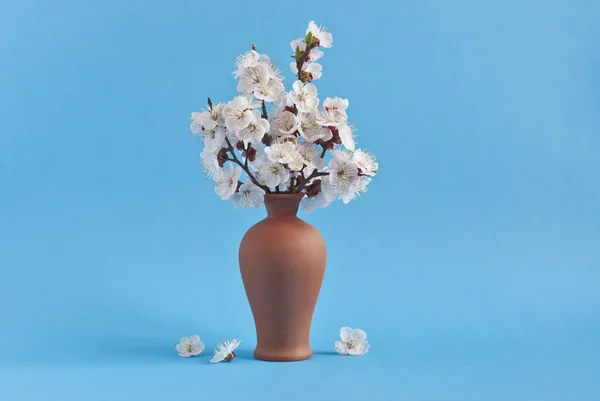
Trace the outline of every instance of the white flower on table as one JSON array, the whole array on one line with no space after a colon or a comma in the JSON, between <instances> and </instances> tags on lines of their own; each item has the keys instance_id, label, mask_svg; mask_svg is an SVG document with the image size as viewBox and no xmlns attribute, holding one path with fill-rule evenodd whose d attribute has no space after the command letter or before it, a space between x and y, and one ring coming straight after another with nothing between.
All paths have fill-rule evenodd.
<instances>
[{"instance_id":1,"label":"white flower on table","mask_svg":"<svg viewBox=\"0 0 600 401\"><path fill-rule=\"evenodd\" d=\"M257 208L264 204L264 199L265 191L261 188L256 185L249 180L240 186L239 191L231 196L231 200L236 208L240 209L251 208Z\"/></svg>"},{"instance_id":2,"label":"white flower on table","mask_svg":"<svg viewBox=\"0 0 600 401\"><path fill-rule=\"evenodd\" d=\"M293 102L297 107L298 111L307 113L312 111L319 105L318 92L315 86L311 83L305 83L299 80L296 80L293 85L293 91L290 92L290 97Z\"/></svg>"},{"instance_id":3,"label":"white flower on table","mask_svg":"<svg viewBox=\"0 0 600 401\"><path fill-rule=\"evenodd\" d=\"M335 341L335 348L338 353L344 355L362 355L367 353L370 347L370 345L367 340L367 336L366 332L360 329L352 329L348 327L342 327L340 333L341 341Z\"/></svg>"},{"instance_id":4,"label":"white flower on table","mask_svg":"<svg viewBox=\"0 0 600 401\"><path fill-rule=\"evenodd\" d=\"M310 21L308 28L306 32L307 34L311 31L313 38L319 41L319 46L323 47L328 48L332 47L333 43L333 38L331 33L327 32L325 28L321 26L317 26L314 21Z\"/></svg>"},{"instance_id":5,"label":"white flower on table","mask_svg":"<svg viewBox=\"0 0 600 401\"><path fill-rule=\"evenodd\" d=\"M226 200L230 198L235 192L237 188L239 178L240 178L242 173L242 169L239 165L234 167L232 163L228 163L223 170L219 170L219 171L213 178L216 182L215 191L221 198L222 200Z\"/></svg>"},{"instance_id":6,"label":"white flower on table","mask_svg":"<svg viewBox=\"0 0 600 401\"><path fill-rule=\"evenodd\" d=\"M195 356L199 354L204 350L205 346L198 335L193 335L190 337L185 337L181 338L179 344L177 344L175 348L178 352L180 357L190 357Z\"/></svg>"},{"instance_id":7,"label":"white flower on table","mask_svg":"<svg viewBox=\"0 0 600 401\"><path fill-rule=\"evenodd\" d=\"M234 338L231 342L227 341L221 344L218 344L214 351L214 355L210 362L213 363L217 363L223 361L231 362L236 356L234 350L238 347L241 342Z\"/></svg>"}]
</instances>

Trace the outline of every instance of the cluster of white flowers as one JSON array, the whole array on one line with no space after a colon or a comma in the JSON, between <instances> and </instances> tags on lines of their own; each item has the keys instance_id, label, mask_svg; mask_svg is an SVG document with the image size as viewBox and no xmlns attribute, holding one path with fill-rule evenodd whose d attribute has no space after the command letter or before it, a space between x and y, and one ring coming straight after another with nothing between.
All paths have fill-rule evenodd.
<instances>
[{"instance_id":1,"label":"cluster of white flowers","mask_svg":"<svg viewBox=\"0 0 600 401\"><path fill-rule=\"evenodd\" d=\"M181 338L179 343L175 347L181 357L187 358L199 355L205 348L205 346L198 335L191 335L193 336ZM217 363L223 361L231 362L236 356L234 351L240 345L240 341L234 339L231 341L226 341L222 344L218 344L214 351L214 355L210 362L213 363Z\"/></svg>"},{"instance_id":2,"label":"cluster of white flowers","mask_svg":"<svg viewBox=\"0 0 600 401\"><path fill-rule=\"evenodd\" d=\"M255 46L236 60L235 78L239 79L237 90L242 93L227 103L213 104L209 98L208 110L191 113L191 131L202 139L204 146L201 156L203 171L216 182L215 191L222 199L232 201L237 208L258 207L263 204L265 193L306 193L302 203L303 210L310 212L326 206L338 197L346 204L363 193L378 169L374 156L356 147L353 133L355 129L348 121L347 110L350 101L338 97L326 98L321 105L317 89L312 82L322 77L322 67L317 61L324 55L320 48L330 48L333 43L332 35L311 21L304 37L291 42L294 60L290 66L297 78L289 92L285 91L282 73L266 54L257 53ZM327 151L331 151L331 157L326 159Z\"/></svg>"},{"instance_id":3,"label":"cluster of white flowers","mask_svg":"<svg viewBox=\"0 0 600 401\"><path fill-rule=\"evenodd\" d=\"M367 353L370 347L367 338L366 332L360 329L352 329L348 327L342 327L340 331L341 341L335 341L335 348L338 353L344 355L362 355ZM185 358L199 355L206 347L197 334L190 337L183 337L175 348L178 352L180 356ZM241 342L234 338L232 341L225 341L217 346L214 350L214 354L210 361L212 363L217 363L222 361L231 362L236 356L235 352Z\"/></svg>"}]
</instances>

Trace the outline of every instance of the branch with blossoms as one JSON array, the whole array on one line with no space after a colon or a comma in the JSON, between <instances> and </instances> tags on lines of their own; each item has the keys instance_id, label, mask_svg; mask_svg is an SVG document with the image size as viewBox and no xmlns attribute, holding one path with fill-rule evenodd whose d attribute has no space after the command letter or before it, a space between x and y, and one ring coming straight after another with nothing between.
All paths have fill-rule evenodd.
<instances>
[{"instance_id":1,"label":"branch with blossoms","mask_svg":"<svg viewBox=\"0 0 600 401\"><path fill-rule=\"evenodd\" d=\"M321 105L314 82L322 77L322 65L316 62L325 55L321 49L333 47L333 38L331 34L311 21L304 37L291 42L294 61L290 63L290 69L297 78L289 91L285 91L283 73L266 54L257 53L256 45L236 59L236 69L233 73L238 82L237 89L240 94L227 103L214 104L208 98L208 110L191 114L191 132L200 136L205 146L201 154L203 172L215 181L215 192L224 200L232 201L237 208L258 207L264 202L264 195L270 193L305 194L302 204L303 209L310 212L319 207L325 207L338 198L347 203L366 191L367 186L377 171L378 164L370 153L356 148L353 125L348 122L347 109L350 101L338 97L326 98Z\"/></svg>"}]
</instances>

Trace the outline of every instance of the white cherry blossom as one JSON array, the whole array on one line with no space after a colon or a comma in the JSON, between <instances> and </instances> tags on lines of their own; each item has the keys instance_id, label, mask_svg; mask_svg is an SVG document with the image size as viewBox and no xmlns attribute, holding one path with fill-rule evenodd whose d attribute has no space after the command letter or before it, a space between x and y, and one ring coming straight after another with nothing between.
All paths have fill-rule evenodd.
<instances>
[{"instance_id":1,"label":"white cherry blossom","mask_svg":"<svg viewBox=\"0 0 600 401\"><path fill-rule=\"evenodd\" d=\"M340 200L345 204L349 203L351 201L356 199L363 193L367 192L367 186L370 182L372 180L371 177L365 176L359 176L357 184L346 191L339 193Z\"/></svg>"},{"instance_id":2,"label":"white cherry blossom","mask_svg":"<svg viewBox=\"0 0 600 401\"><path fill-rule=\"evenodd\" d=\"M222 127L216 126L214 129L206 130L201 134L205 145L205 150L211 152L215 152L219 150L223 146L225 139L225 132Z\"/></svg>"},{"instance_id":3,"label":"white cherry blossom","mask_svg":"<svg viewBox=\"0 0 600 401\"><path fill-rule=\"evenodd\" d=\"M202 113L203 112L192 112L189 121L191 122L190 127L190 129L191 133L195 134L199 134L203 130L203 126L202 126L200 117Z\"/></svg>"},{"instance_id":4,"label":"white cherry blossom","mask_svg":"<svg viewBox=\"0 0 600 401\"><path fill-rule=\"evenodd\" d=\"M231 342L227 341L221 344L218 344L214 351L214 355L210 362L213 363L217 363L223 361L231 362L236 356L234 352L238 347L240 343L237 339L233 339Z\"/></svg>"},{"instance_id":5,"label":"white cherry blossom","mask_svg":"<svg viewBox=\"0 0 600 401\"><path fill-rule=\"evenodd\" d=\"M338 127L338 132L343 146L347 149L351 151L355 151L355 144L353 132L354 132L351 126L346 123L344 123Z\"/></svg>"},{"instance_id":6,"label":"white cherry blossom","mask_svg":"<svg viewBox=\"0 0 600 401\"><path fill-rule=\"evenodd\" d=\"M305 62L302 67L302 72L306 72L311 74L312 80L316 80L322 77L322 68L321 64L314 62L309 63ZM296 75L298 74L298 69L295 61L290 63L290 68L293 74Z\"/></svg>"},{"instance_id":7,"label":"white cherry blossom","mask_svg":"<svg viewBox=\"0 0 600 401\"><path fill-rule=\"evenodd\" d=\"M290 141L276 141L269 146L265 148L265 152L268 157L271 161L276 162L284 164L292 163L296 157L297 153L296 144Z\"/></svg>"},{"instance_id":8,"label":"white cherry blossom","mask_svg":"<svg viewBox=\"0 0 600 401\"><path fill-rule=\"evenodd\" d=\"M177 344L175 348L178 352L180 357L190 357L198 355L204 350L205 346L198 335L193 335L190 337L185 337L181 338L179 344Z\"/></svg>"},{"instance_id":9,"label":"white cherry blossom","mask_svg":"<svg viewBox=\"0 0 600 401\"><path fill-rule=\"evenodd\" d=\"M235 192L237 187L239 178L241 177L242 171L241 166L235 166L235 169L232 163L228 163L223 170L220 170L213 178L216 182L215 191L221 198L222 200L226 200L230 198Z\"/></svg>"},{"instance_id":10,"label":"white cherry blossom","mask_svg":"<svg viewBox=\"0 0 600 401\"><path fill-rule=\"evenodd\" d=\"M344 99L337 97L331 98L327 97L323 103L323 108L327 110L335 110L346 113L346 109L347 109L349 104L349 100L348 99Z\"/></svg>"},{"instance_id":11,"label":"white cherry blossom","mask_svg":"<svg viewBox=\"0 0 600 401\"><path fill-rule=\"evenodd\" d=\"M249 180L240 186L239 191L231 196L231 200L234 204L236 208L240 209L251 208L257 208L264 204L264 197L265 191L261 188L256 185Z\"/></svg>"},{"instance_id":12,"label":"white cherry blossom","mask_svg":"<svg viewBox=\"0 0 600 401\"><path fill-rule=\"evenodd\" d=\"M285 89L283 84L278 79L271 78L267 83L260 86L254 90L254 94L257 99L263 100L266 102L273 102L279 99L282 93Z\"/></svg>"},{"instance_id":13,"label":"white cherry blossom","mask_svg":"<svg viewBox=\"0 0 600 401\"><path fill-rule=\"evenodd\" d=\"M296 115L291 112L286 110L282 110L276 114L272 121L271 128L271 134L277 137L281 136L290 135L294 133L297 129L297 124Z\"/></svg>"},{"instance_id":14,"label":"white cherry blossom","mask_svg":"<svg viewBox=\"0 0 600 401\"><path fill-rule=\"evenodd\" d=\"M241 96L237 96L228 104L224 106L223 111L226 126L231 132L236 132L247 127L253 119L252 109L260 107L260 103L252 102L250 97L243 95Z\"/></svg>"},{"instance_id":15,"label":"white cherry blossom","mask_svg":"<svg viewBox=\"0 0 600 401\"><path fill-rule=\"evenodd\" d=\"M238 92L244 92L249 93L254 91L262 86L266 86L271 79L268 67L263 63L259 63L255 66L246 68L240 77L237 88Z\"/></svg>"},{"instance_id":16,"label":"white cherry blossom","mask_svg":"<svg viewBox=\"0 0 600 401\"><path fill-rule=\"evenodd\" d=\"M345 123L347 119L347 116L345 112L339 110L329 109L324 109L320 111L317 117L317 121L320 125L325 126L330 126L337 127Z\"/></svg>"},{"instance_id":17,"label":"white cherry blossom","mask_svg":"<svg viewBox=\"0 0 600 401\"><path fill-rule=\"evenodd\" d=\"M341 341L335 341L335 348L338 353L344 355L350 355L354 356L366 354L370 347L370 345L367 340L367 336L366 332L360 329L352 329L348 327L342 327L340 333Z\"/></svg>"},{"instance_id":18,"label":"white cherry blossom","mask_svg":"<svg viewBox=\"0 0 600 401\"><path fill-rule=\"evenodd\" d=\"M257 179L263 184L267 185L269 187L274 188L285 182L289 179L289 170L285 168L285 166L278 162L274 162L267 158L263 158L260 164L255 167L257 168L256 175Z\"/></svg>"},{"instance_id":19,"label":"white cherry blossom","mask_svg":"<svg viewBox=\"0 0 600 401\"><path fill-rule=\"evenodd\" d=\"M360 149L353 151L352 160L361 171L363 175L374 176L378 169L378 164L375 160L375 157L371 154Z\"/></svg>"},{"instance_id":20,"label":"white cherry blossom","mask_svg":"<svg viewBox=\"0 0 600 401\"><path fill-rule=\"evenodd\" d=\"M290 93L291 100L293 101L299 111L307 113L313 111L319 104L318 93L316 87L311 83L305 83L298 80L293 83L293 89Z\"/></svg>"},{"instance_id":21,"label":"white cherry blossom","mask_svg":"<svg viewBox=\"0 0 600 401\"><path fill-rule=\"evenodd\" d=\"M301 135L304 140L311 143L316 141L320 139L328 140L332 137L332 133L329 129L325 127L321 127L318 123L317 119L318 117L316 111L312 111L307 113L299 112L296 117L297 129Z\"/></svg>"},{"instance_id":22,"label":"white cherry blossom","mask_svg":"<svg viewBox=\"0 0 600 401\"><path fill-rule=\"evenodd\" d=\"M200 156L202 160L202 171L208 178L212 178L220 172L220 169L216 154L213 152L209 152L206 148L201 152Z\"/></svg>"},{"instance_id":23,"label":"white cherry blossom","mask_svg":"<svg viewBox=\"0 0 600 401\"><path fill-rule=\"evenodd\" d=\"M260 142L263 137L268 130L269 132L270 125L267 120L262 118L260 113L256 110L250 110L250 118L248 124L244 128L237 131L236 135L238 139L244 141L245 144L251 143L255 143Z\"/></svg>"},{"instance_id":24,"label":"white cherry blossom","mask_svg":"<svg viewBox=\"0 0 600 401\"><path fill-rule=\"evenodd\" d=\"M314 39L316 39L319 41L319 45L323 47L328 48L332 47L333 43L333 38L331 33L327 32L325 28L321 26L317 26L314 21L310 21L308 28L306 32L307 34L311 32Z\"/></svg>"},{"instance_id":25,"label":"white cherry blossom","mask_svg":"<svg viewBox=\"0 0 600 401\"><path fill-rule=\"evenodd\" d=\"M315 169L319 170L323 170L325 164L324 160L321 156L322 150L311 143L304 142L297 145L297 150L299 155L301 159L302 164L306 166L304 171L306 175L310 175Z\"/></svg>"},{"instance_id":26,"label":"white cherry blossom","mask_svg":"<svg viewBox=\"0 0 600 401\"><path fill-rule=\"evenodd\" d=\"M260 55L255 50L251 50L243 55L238 56L235 63L238 68L233 73L236 77L240 77L248 67L249 68L255 67L258 64Z\"/></svg>"},{"instance_id":27,"label":"white cherry blossom","mask_svg":"<svg viewBox=\"0 0 600 401\"><path fill-rule=\"evenodd\" d=\"M345 197L349 196L358 190L359 180L358 169L345 152L339 151L333 151L333 158L330 162L327 170L329 173L328 177L335 190L335 192Z\"/></svg>"},{"instance_id":28,"label":"white cherry blossom","mask_svg":"<svg viewBox=\"0 0 600 401\"><path fill-rule=\"evenodd\" d=\"M303 210L308 213L312 213L317 208L323 208L327 206L334 201L337 195L333 186L326 177L322 177L321 182L321 191L315 196L306 196L301 202L301 206Z\"/></svg>"}]
</instances>

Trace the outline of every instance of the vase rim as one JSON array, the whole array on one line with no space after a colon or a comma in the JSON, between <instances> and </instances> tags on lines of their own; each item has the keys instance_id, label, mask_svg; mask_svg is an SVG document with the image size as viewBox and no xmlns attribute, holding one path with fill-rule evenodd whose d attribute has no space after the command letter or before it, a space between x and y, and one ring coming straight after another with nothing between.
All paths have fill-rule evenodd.
<instances>
[{"instance_id":1,"label":"vase rim","mask_svg":"<svg viewBox=\"0 0 600 401\"><path fill-rule=\"evenodd\" d=\"M306 195L303 193L268 193L264 195L266 199L267 198L275 200L278 199L283 199L298 198L303 197Z\"/></svg>"}]
</instances>

